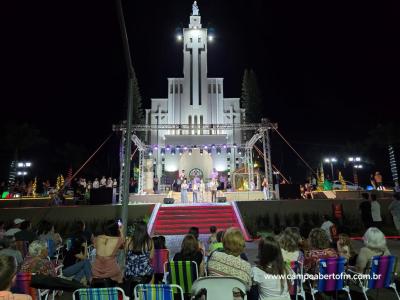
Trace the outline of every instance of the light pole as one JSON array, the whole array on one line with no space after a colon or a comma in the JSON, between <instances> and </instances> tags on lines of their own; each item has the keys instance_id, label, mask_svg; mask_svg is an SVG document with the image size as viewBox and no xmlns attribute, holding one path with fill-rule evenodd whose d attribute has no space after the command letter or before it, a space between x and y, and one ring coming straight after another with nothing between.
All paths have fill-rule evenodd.
<instances>
[{"instance_id":1,"label":"light pole","mask_svg":"<svg viewBox=\"0 0 400 300\"><path fill-rule=\"evenodd\" d=\"M329 163L331 167L332 183L334 180L334 174L333 163L336 163L337 161L337 159L333 157L331 158L325 158L324 161L325 163Z\"/></svg>"},{"instance_id":2,"label":"light pole","mask_svg":"<svg viewBox=\"0 0 400 300\"><path fill-rule=\"evenodd\" d=\"M22 182L24 182L24 177L28 174L27 169L31 167L32 165L32 163L28 161L24 162L19 162L17 163L17 167L19 171L17 172L17 176L22 176Z\"/></svg>"},{"instance_id":3,"label":"light pole","mask_svg":"<svg viewBox=\"0 0 400 300\"><path fill-rule=\"evenodd\" d=\"M361 157L349 157L348 160L352 165L353 169L353 175L354 183L357 187L358 185L358 178L357 169L362 169L364 165L360 164L361 160Z\"/></svg>"}]
</instances>

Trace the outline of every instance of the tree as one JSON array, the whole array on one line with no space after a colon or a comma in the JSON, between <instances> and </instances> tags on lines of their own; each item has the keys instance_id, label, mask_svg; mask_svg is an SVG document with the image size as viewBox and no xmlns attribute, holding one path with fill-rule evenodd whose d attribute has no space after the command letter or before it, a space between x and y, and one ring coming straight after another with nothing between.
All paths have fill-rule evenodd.
<instances>
[{"instance_id":1,"label":"tree","mask_svg":"<svg viewBox=\"0 0 400 300\"><path fill-rule=\"evenodd\" d=\"M259 123L263 117L262 112L262 98L256 75L254 71L246 69L244 73L242 84L242 89L241 102L242 106L245 110L245 118L246 122L251 123Z\"/></svg>"},{"instance_id":2,"label":"tree","mask_svg":"<svg viewBox=\"0 0 400 300\"><path fill-rule=\"evenodd\" d=\"M139 124L143 123L144 119L143 117L142 100L141 96L138 82L135 71L133 69L133 116L132 114L134 124Z\"/></svg>"}]
</instances>

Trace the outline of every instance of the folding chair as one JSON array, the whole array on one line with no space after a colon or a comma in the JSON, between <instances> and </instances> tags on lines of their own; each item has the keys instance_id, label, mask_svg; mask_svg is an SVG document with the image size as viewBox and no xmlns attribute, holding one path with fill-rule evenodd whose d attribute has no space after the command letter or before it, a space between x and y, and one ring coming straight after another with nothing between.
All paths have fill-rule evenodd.
<instances>
[{"instance_id":1,"label":"folding chair","mask_svg":"<svg viewBox=\"0 0 400 300\"><path fill-rule=\"evenodd\" d=\"M173 284L170 285L166 284L140 284L134 287L134 300L151 300L155 299L160 300L174 300L174 294L177 290L180 295L177 299L184 299L183 292L182 288L180 286Z\"/></svg>"},{"instance_id":2,"label":"folding chair","mask_svg":"<svg viewBox=\"0 0 400 300\"><path fill-rule=\"evenodd\" d=\"M349 273L360 275L369 275L369 279L359 279L355 282L361 287L363 293L366 300L368 300L367 291L372 289L389 288L393 289L398 299L400 299L396 286L394 282L394 275L397 269L397 258L394 256L373 256L367 268L365 274L362 274L349 270Z\"/></svg>"},{"instance_id":3,"label":"folding chair","mask_svg":"<svg viewBox=\"0 0 400 300\"><path fill-rule=\"evenodd\" d=\"M122 289L118 287L115 287L111 288L89 288L79 289L74 291L72 297L73 300L79 299L80 300L116 300L120 299L118 295L122 295L122 300L129 300L129 297L127 297ZM77 294L79 297L78 299L76 296Z\"/></svg>"},{"instance_id":4,"label":"folding chair","mask_svg":"<svg viewBox=\"0 0 400 300\"><path fill-rule=\"evenodd\" d=\"M198 278L198 267L196 262L192 261L169 261L165 263L165 273L168 273L166 280L168 284L175 285L179 285L182 289L184 294L190 294L193 282Z\"/></svg>"},{"instance_id":5,"label":"folding chair","mask_svg":"<svg viewBox=\"0 0 400 300\"><path fill-rule=\"evenodd\" d=\"M154 273L159 273L157 274L164 273L164 266L167 261L168 263L169 257L169 250L167 249L156 249L155 248L154 253L151 263L152 267L153 267Z\"/></svg>"},{"instance_id":6,"label":"folding chair","mask_svg":"<svg viewBox=\"0 0 400 300\"><path fill-rule=\"evenodd\" d=\"M18 272L16 278L15 284L12 289L14 293L18 293L30 295L31 296L33 300L38 300L42 299L47 300L50 292L49 290L37 289L31 287L32 275L31 273L23 272Z\"/></svg>"},{"instance_id":7,"label":"folding chair","mask_svg":"<svg viewBox=\"0 0 400 300\"><path fill-rule=\"evenodd\" d=\"M247 299L246 290L246 284L239 279L235 277L221 276L216 276L214 277L202 277L198 279L193 283L191 291L192 296L195 299L201 299L201 295L204 295L204 291L205 289L206 300L214 300L233 299L233 292L239 292L243 295L243 299L246 300Z\"/></svg>"},{"instance_id":8,"label":"folding chair","mask_svg":"<svg viewBox=\"0 0 400 300\"><path fill-rule=\"evenodd\" d=\"M313 300L315 300L315 294L318 293L332 292L345 291L347 294L349 299L351 300L351 297L348 285L345 285L344 279L345 271L345 266L346 260L343 256L338 258L320 259L318 264L319 270L319 274L323 276L329 276L328 278L324 278L320 277L317 281L316 288L313 287L313 282L309 280L309 285L311 293Z\"/></svg>"},{"instance_id":9,"label":"folding chair","mask_svg":"<svg viewBox=\"0 0 400 300\"><path fill-rule=\"evenodd\" d=\"M295 273L296 277L294 281L293 280L293 284L289 289L289 294L297 300L299 295L300 296L301 296L303 300L306 300L305 293L303 286L303 263L299 261L292 261L291 260L290 265L291 270Z\"/></svg>"}]
</instances>

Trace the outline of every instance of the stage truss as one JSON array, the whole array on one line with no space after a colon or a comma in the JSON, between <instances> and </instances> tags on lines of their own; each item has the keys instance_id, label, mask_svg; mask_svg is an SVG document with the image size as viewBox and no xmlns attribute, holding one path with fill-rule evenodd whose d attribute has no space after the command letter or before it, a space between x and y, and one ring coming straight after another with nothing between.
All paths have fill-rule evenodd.
<instances>
[{"instance_id":1,"label":"stage truss","mask_svg":"<svg viewBox=\"0 0 400 300\"><path fill-rule=\"evenodd\" d=\"M239 130L242 132L253 131L251 138L242 145L225 145L229 147L237 147L244 148L245 154L245 166L249 179L249 183L254 180L253 147L260 139L263 144L263 155L266 177L268 182L267 189L267 198L271 200L274 196L271 156L270 131L276 129L278 125L270 122L266 119L262 119L262 123L234 124L205 124L196 128L204 131L209 130ZM146 145L139 137L142 132L146 134L153 131L164 130L176 130L189 131L194 129L193 125L185 124L156 124L152 125L134 124L132 127L131 139L137 148L139 155L139 166L138 189L138 194L143 194L145 161L145 154L148 149L151 149L151 145ZM124 183L124 157L126 138L126 122L118 125L113 125L113 131L122 132L121 136L120 153L120 183ZM124 199L122 195L123 191L122 184L119 184L120 199ZM195 147L197 145L185 145L189 149Z\"/></svg>"}]
</instances>

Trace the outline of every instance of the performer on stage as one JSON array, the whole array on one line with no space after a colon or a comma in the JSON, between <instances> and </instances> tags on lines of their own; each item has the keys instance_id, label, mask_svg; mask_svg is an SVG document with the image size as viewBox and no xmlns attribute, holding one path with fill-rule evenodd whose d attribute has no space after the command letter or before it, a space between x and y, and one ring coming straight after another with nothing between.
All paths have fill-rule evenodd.
<instances>
[{"instance_id":1,"label":"performer on stage","mask_svg":"<svg viewBox=\"0 0 400 300\"><path fill-rule=\"evenodd\" d=\"M216 196L217 194L218 183L216 179L214 177L210 183L211 198L211 202L217 202Z\"/></svg>"},{"instance_id":2,"label":"performer on stage","mask_svg":"<svg viewBox=\"0 0 400 300\"><path fill-rule=\"evenodd\" d=\"M188 184L187 184L186 180L183 180L182 184L181 185L181 203L188 203L188 196L187 192L188 188Z\"/></svg>"},{"instance_id":3,"label":"performer on stage","mask_svg":"<svg viewBox=\"0 0 400 300\"><path fill-rule=\"evenodd\" d=\"M268 200L268 192L267 188L268 186L268 182L266 177L265 176L262 183L264 198L266 200Z\"/></svg>"},{"instance_id":4,"label":"performer on stage","mask_svg":"<svg viewBox=\"0 0 400 300\"><path fill-rule=\"evenodd\" d=\"M205 202L206 201L205 196L205 188L206 190L205 184L202 178L200 181L199 188L200 196L200 200L201 202Z\"/></svg>"},{"instance_id":5,"label":"performer on stage","mask_svg":"<svg viewBox=\"0 0 400 300\"><path fill-rule=\"evenodd\" d=\"M200 184L196 181L198 180L193 180L192 188L193 194L193 203L197 203L198 201L199 186Z\"/></svg>"}]
</instances>

